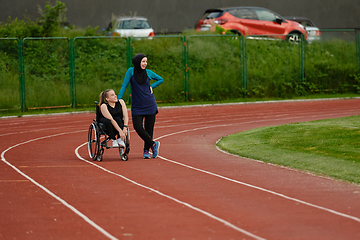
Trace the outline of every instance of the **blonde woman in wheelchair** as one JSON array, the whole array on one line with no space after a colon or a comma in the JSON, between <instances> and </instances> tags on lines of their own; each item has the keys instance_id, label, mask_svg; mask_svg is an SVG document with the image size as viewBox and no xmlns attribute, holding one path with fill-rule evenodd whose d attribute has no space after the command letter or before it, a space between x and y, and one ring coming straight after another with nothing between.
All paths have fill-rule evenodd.
<instances>
[{"instance_id":1,"label":"blonde woman in wheelchair","mask_svg":"<svg viewBox=\"0 0 360 240\"><path fill-rule=\"evenodd\" d=\"M121 147L126 148L125 143L128 133L128 123L129 121L127 108L125 102L121 99L118 100L116 95L113 89L108 89L105 91L101 92L99 102L99 122L104 124L105 127L109 136L112 141L112 147Z\"/></svg>"}]
</instances>

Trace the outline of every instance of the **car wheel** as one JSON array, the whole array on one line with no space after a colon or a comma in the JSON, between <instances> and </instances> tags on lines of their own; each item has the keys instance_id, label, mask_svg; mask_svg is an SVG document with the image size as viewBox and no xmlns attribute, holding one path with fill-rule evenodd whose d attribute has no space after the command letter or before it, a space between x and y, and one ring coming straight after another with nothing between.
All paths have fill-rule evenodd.
<instances>
[{"instance_id":1,"label":"car wheel","mask_svg":"<svg viewBox=\"0 0 360 240\"><path fill-rule=\"evenodd\" d=\"M288 35L286 39L287 41L293 43L297 43L301 41L301 34L299 33L292 33Z\"/></svg>"},{"instance_id":2,"label":"car wheel","mask_svg":"<svg viewBox=\"0 0 360 240\"><path fill-rule=\"evenodd\" d=\"M232 33L236 35L241 36L242 34L237 30L230 30L231 32Z\"/></svg>"}]
</instances>

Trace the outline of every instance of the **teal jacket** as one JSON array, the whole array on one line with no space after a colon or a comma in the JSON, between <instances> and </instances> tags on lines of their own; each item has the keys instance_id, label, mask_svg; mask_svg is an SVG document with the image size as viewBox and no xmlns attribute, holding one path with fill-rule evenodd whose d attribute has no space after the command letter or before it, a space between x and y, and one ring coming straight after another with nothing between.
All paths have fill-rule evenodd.
<instances>
[{"instance_id":1,"label":"teal jacket","mask_svg":"<svg viewBox=\"0 0 360 240\"><path fill-rule=\"evenodd\" d=\"M134 73L134 68L132 67L127 70L122 86L120 90L117 98L120 99L122 98L126 90L126 89L130 82L130 80ZM150 79L151 80L155 80L155 82L150 85L153 89L160 85L160 84L164 82L163 78L158 75L152 71L147 69L146 68L147 75Z\"/></svg>"}]
</instances>

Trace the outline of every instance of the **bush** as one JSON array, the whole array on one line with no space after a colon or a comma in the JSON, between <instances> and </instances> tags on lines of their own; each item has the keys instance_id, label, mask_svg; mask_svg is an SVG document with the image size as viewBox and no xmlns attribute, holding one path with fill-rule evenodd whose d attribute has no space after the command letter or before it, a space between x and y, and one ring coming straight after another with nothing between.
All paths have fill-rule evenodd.
<instances>
[{"instance_id":1,"label":"bush","mask_svg":"<svg viewBox=\"0 0 360 240\"><path fill-rule=\"evenodd\" d=\"M76 100L79 105L93 104L102 90L112 88L118 92L129 64L127 58L128 53L132 56L140 52L148 56L148 69L152 70L164 78L165 83L153 91L157 100L163 102L185 102L185 95L192 101L232 101L240 99L246 94L248 98L290 98L320 93L360 93L356 43L339 40L335 40L305 45L305 78L302 78L299 62L300 58L300 46L283 41L256 40L246 39L246 72L243 65L245 56L242 51L243 37L225 34L222 29L218 28L219 34L189 31L184 32L181 36L163 36L151 38L132 39L131 54L129 52L126 38L98 37L98 28L79 29L75 27L63 28L60 23L65 20L66 6L58 1L55 6L46 5L41 18L36 22L32 22L28 19L10 21L0 25L0 35L7 38L0 40L0 75L1 93L0 109L19 108L19 65L18 40L10 39L10 37L20 38L45 36L66 37L61 39L25 39L24 44L25 82L26 103L28 107L70 105L70 76L75 78L76 88ZM69 44L74 43L75 73L70 72ZM129 100L130 89L125 94L125 100ZM182 42L186 36L186 45ZM189 77L185 79L185 70ZM185 55L187 60L186 66L184 60ZM244 78L248 81L243 83Z\"/></svg>"}]
</instances>

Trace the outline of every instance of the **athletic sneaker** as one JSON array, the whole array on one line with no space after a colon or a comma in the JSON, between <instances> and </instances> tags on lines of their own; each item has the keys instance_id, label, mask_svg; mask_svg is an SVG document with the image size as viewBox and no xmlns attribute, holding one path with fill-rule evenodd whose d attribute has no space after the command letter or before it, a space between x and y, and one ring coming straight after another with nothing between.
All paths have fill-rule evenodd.
<instances>
[{"instance_id":1,"label":"athletic sneaker","mask_svg":"<svg viewBox=\"0 0 360 240\"><path fill-rule=\"evenodd\" d=\"M152 153L152 157L155 158L158 156L159 152L160 143L159 141L155 141L154 145L151 147L153 155Z\"/></svg>"},{"instance_id":2,"label":"athletic sneaker","mask_svg":"<svg viewBox=\"0 0 360 240\"><path fill-rule=\"evenodd\" d=\"M143 158L146 159L150 159L150 154L148 150L145 150L143 154Z\"/></svg>"},{"instance_id":3,"label":"athletic sneaker","mask_svg":"<svg viewBox=\"0 0 360 240\"><path fill-rule=\"evenodd\" d=\"M119 147L119 145L117 141L118 140L112 139L112 146L113 148L118 147Z\"/></svg>"},{"instance_id":4,"label":"athletic sneaker","mask_svg":"<svg viewBox=\"0 0 360 240\"><path fill-rule=\"evenodd\" d=\"M123 141L119 138L116 140L118 144L120 147L124 147L125 149L126 146L124 142L125 141Z\"/></svg>"}]
</instances>

